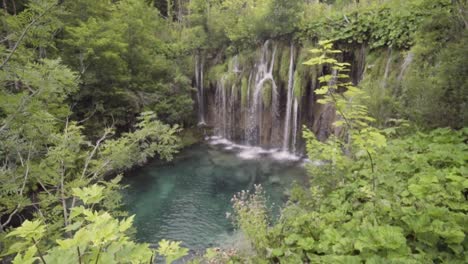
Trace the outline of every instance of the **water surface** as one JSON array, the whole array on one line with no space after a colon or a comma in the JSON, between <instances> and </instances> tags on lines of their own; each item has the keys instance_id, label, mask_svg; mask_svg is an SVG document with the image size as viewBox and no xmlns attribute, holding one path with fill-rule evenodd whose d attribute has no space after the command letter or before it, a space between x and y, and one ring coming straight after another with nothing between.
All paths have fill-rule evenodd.
<instances>
[{"instance_id":1,"label":"water surface","mask_svg":"<svg viewBox=\"0 0 468 264\"><path fill-rule=\"evenodd\" d=\"M142 242L156 243L162 239L183 241L183 245L195 250L219 245L232 234L233 228L231 220L226 217L232 210L230 200L234 194L242 190L252 190L254 184L263 184L270 206L277 210L285 201L287 191L294 180L304 181L305 174L298 161L285 160L279 161L264 153L259 152L256 156L249 155L247 160L245 153L235 149L231 146L202 144L181 151L172 162L164 164L157 162L151 163L125 177L124 183L130 186L123 192L126 209L132 214L136 214L135 223L137 230L137 239Z\"/></svg>"}]
</instances>

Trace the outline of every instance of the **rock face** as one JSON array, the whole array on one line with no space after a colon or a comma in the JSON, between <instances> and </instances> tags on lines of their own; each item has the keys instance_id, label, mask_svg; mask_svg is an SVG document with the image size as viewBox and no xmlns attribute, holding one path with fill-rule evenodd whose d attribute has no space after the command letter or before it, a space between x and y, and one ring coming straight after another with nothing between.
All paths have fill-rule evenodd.
<instances>
[{"instance_id":1,"label":"rock face","mask_svg":"<svg viewBox=\"0 0 468 264\"><path fill-rule=\"evenodd\" d=\"M231 58L225 58L223 65L217 61L215 65L204 65L207 71L203 98L197 100L203 103L202 109L206 113L200 113L207 125L214 128L213 133L218 136L228 139L236 143L267 148L275 148L298 154L303 153L304 149L301 133L303 125L314 131L320 140L324 140L330 135L337 132L332 125L336 118L335 110L332 106L316 104L318 98L313 92L318 86L317 77L323 74L331 73L327 67L313 67L302 65L310 56L307 49L293 43L283 43L272 41L266 41L263 45L250 52L245 51ZM356 66L351 69L352 80L356 83L361 80L365 65L365 49L362 47L344 59L351 61ZM200 69L204 68L200 65L196 67L197 73L197 87L203 86L200 82Z\"/></svg>"}]
</instances>

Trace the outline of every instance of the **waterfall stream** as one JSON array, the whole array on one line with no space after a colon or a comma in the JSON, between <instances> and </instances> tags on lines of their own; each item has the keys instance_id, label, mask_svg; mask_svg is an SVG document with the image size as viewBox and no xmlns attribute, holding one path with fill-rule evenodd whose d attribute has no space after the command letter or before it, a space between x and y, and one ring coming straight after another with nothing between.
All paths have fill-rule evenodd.
<instances>
[{"instance_id":1,"label":"waterfall stream","mask_svg":"<svg viewBox=\"0 0 468 264\"><path fill-rule=\"evenodd\" d=\"M262 54L260 60L256 66L255 89L253 95L252 105L250 106L249 113L249 120L248 127L245 129L249 131L247 141L248 144L256 146L261 144L261 138L263 126L262 121L263 116L263 111L266 110L262 98L264 91L268 81L271 86L271 104L270 108L272 121L272 125L275 125L278 114L278 95L277 86L273 76L273 70L275 62L276 52L276 45L271 53L270 48L270 41L266 41L262 49Z\"/></svg>"},{"instance_id":2,"label":"waterfall stream","mask_svg":"<svg viewBox=\"0 0 468 264\"><path fill-rule=\"evenodd\" d=\"M204 99L204 78L203 74L204 70L204 65L199 55L196 55L195 62L195 78L197 91L198 115L198 121L199 125L204 125L206 124L205 119L205 115L204 106L205 106Z\"/></svg>"},{"instance_id":3,"label":"waterfall stream","mask_svg":"<svg viewBox=\"0 0 468 264\"><path fill-rule=\"evenodd\" d=\"M297 99L295 96L293 106L293 113L292 132L292 138L291 151L294 155L296 153L297 135L298 116L298 108L299 104Z\"/></svg>"},{"instance_id":4,"label":"waterfall stream","mask_svg":"<svg viewBox=\"0 0 468 264\"><path fill-rule=\"evenodd\" d=\"M299 101L294 94L295 56L295 48L292 43L289 48L289 68L287 84L286 114L284 114L284 121L280 121L280 103L278 82L275 78L275 70L278 47L273 41L265 41L256 59L250 68L240 65L238 56L233 56L228 65L228 71L216 82L213 113L215 122L213 123L215 136L226 139L232 142L242 142L245 146L275 148L281 151L284 157L295 152L297 140ZM243 74L244 79L240 78ZM285 83L283 89L286 89Z\"/></svg>"},{"instance_id":5,"label":"waterfall stream","mask_svg":"<svg viewBox=\"0 0 468 264\"><path fill-rule=\"evenodd\" d=\"M294 46L295 45L291 44L290 51L290 57L288 77L287 95L287 99L286 112L284 126L283 140L283 144L282 148L284 152L290 150L289 146L290 142L291 124L291 116L294 93L293 94L294 85L293 87L294 81Z\"/></svg>"},{"instance_id":6,"label":"waterfall stream","mask_svg":"<svg viewBox=\"0 0 468 264\"><path fill-rule=\"evenodd\" d=\"M398 79L399 83L403 78L404 76L406 71L412 62L414 57L414 53L410 52L409 52L405 58L403 64L401 65L401 69L397 79Z\"/></svg>"},{"instance_id":7,"label":"waterfall stream","mask_svg":"<svg viewBox=\"0 0 468 264\"><path fill-rule=\"evenodd\" d=\"M389 47L388 50L387 60L385 68L384 75L382 83L382 88L384 88L385 89L387 85L387 80L389 75L391 62L392 62L392 55L393 51L391 47Z\"/></svg>"},{"instance_id":8,"label":"waterfall stream","mask_svg":"<svg viewBox=\"0 0 468 264\"><path fill-rule=\"evenodd\" d=\"M216 114L216 119L215 134L224 138L228 138L227 119L227 99L225 85L225 78L223 77L218 82L216 92L215 99L216 109L217 107L218 111Z\"/></svg>"}]
</instances>

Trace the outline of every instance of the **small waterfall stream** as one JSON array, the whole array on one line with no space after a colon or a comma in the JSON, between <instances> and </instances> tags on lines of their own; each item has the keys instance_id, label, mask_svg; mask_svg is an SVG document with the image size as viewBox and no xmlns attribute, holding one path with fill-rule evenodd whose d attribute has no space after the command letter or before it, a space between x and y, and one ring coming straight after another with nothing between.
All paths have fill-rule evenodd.
<instances>
[{"instance_id":1,"label":"small waterfall stream","mask_svg":"<svg viewBox=\"0 0 468 264\"><path fill-rule=\"evenodd\" d=\"M196 55L195 60L195 78L197 91L198 115L198 121L199 125L204 125L206 124L205 119L205 112L204 108L205 104L204 99L204 78L203 74L204 70L204 64L202 60L199 55Z\"/></svg>"},{"instance_id":2,"label":"small waterfall stream","mask_svg":"<svg viewBox=\"0 0 468 264\"><path fill-rule=\"evenodd\" d=\"M291 152L294 154L296 154L297 136L298 118L298 110L299 104L297 99L295 96L293 106L293 113L292 132L292 137Z\"/></svg>"},{"instance_id":3,"label":"small waterfall stream","mask_svg":"<svg viewBox=\"0 0 468 264\"><path fill-rule=\"evenodd\" d=\"M384 75L382 83L382 88L386 88L387 86L387 80L389 75L390 67L392 61L392 57L393 51L391 47L389 47L388 50L387 60L385 68Z\"/></svg>"},{"instance_id":4,"label":"small waterfall stream","mask_svg":"<svg viewBox=\"0 0 468 264\"><path fill-rule=\"evenodd\" d=\"M294 46L295 45L291 44L290 51L290 57L288 77L287 96L287 100L285 120L284 124L283 143L282 150L285 151L289 151L290 149L290 143L291 137L290 139L291 129L291 116L293 100L294 95L293 91L294 87ZM295 101L297 105L297 101L295 100ZM296 116L297 114L297 109L296 111Z\"/></svg>"},{"instance_id":5,"label":"small waterfall stream","mask_svg":"<svg viewBox=\"0 0 468 264\"><path fill-rule=\"evenodd\" d=\"M227 99L225 85L225 78L223 77L218 82L216 92L215 99L216 109L217 107L218 111L216 114L216 119L215 134L224 138L228 138L227 117Z\"/></svg>"},{"instance_id":6,"label":"small waterfall stream","mask_svg":"<svg viewBox=\"0 0 468 264\"><path fill-rule=\"evenodd\" d=\"M261 138L263 126L262 121L264 115L263 112L266 107L263 101L263 96L270 96L268 95L264 95L266 87L265 85L271 85L271 102L270 108L273 127L277 123L278 113L278 95L277 86L273 76L273 70L275 62L276 52L277 49L275 45L271 53L270 41L266 41L262 49L262 54L260 60L256 66L256 73L252 104L249 108L249 119L248 126L246 129L248 132L246 140L247 144L256 146L261 144ZM265 93L269 93L268 89Z\"/></svg>"},{"instance_id":7,"label":"small waterfall stream","mask_svg":"<svg viewBox=\"0 0 468 264\"><path fill-rule=\"evenodd\" d=\"M402 81L402 80L404 76L406 71L409 67L412 62L414 57L414 53L410 52L409 52L405 58L403 64L401 65L401 69L397 79L399 82Z\"/></svg>"}]
</instances>

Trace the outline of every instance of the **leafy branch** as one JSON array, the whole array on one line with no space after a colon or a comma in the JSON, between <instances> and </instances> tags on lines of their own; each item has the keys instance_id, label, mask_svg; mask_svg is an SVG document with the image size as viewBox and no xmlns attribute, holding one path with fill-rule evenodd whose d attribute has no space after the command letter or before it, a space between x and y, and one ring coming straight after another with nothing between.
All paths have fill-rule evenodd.
<instances>
[{"instance_id":1,"label":"leafy branch","mask_svg":"<svg viewBox=\"0 0 468 264\"><path fill-rule=\"evenodd\" d=\"M345 148L351 153L359 156L363 151L369 160L372 174L373 189L375 192L376 184L375 165L373 155L377 149L386 145L386 139L378 130L370 126L369 123L375 121L369 114L366 106L361 103L362 100L367 98L366 94L361 90L349 82L350 76L345 73L349 72L349 63L340 62L331 56L342 53L341 51L333 49L333 44L329 41L319 41L320 48L310 50L316 56L303 64L312 66L319 65L326 65L331 69L331 74L326 74L318 79L322 85L319 89L315 90L316 94L323 97L317 101L322 104L329 104L333 105L340 117L333 123L337 127L344 127L346 128L342 136Z\"/></svg>"},{"instance_id":2,"label":"leafy branch","mask_svg":"<svg viewBox=\"0 0 468 264\"><path fill-rule=\"evenodd\" d=\"M31 28L44 16L53 8L59 5L59 3L54 3L44 9L41 13L31 20L31 22L24 28L15 44L14 45L7 56L0 65L0 69L4 69L3 68L8 62L12 57Z\"/></svg>"}]
</instances>

